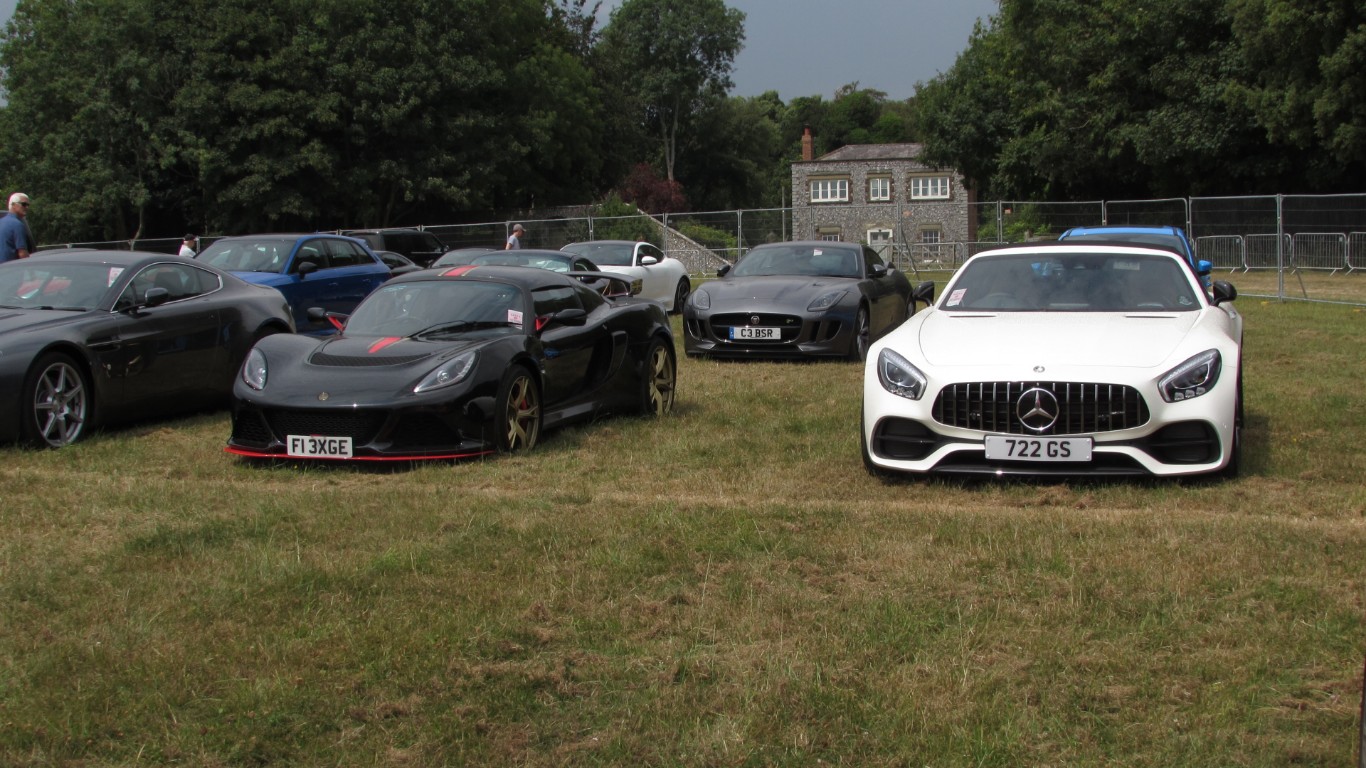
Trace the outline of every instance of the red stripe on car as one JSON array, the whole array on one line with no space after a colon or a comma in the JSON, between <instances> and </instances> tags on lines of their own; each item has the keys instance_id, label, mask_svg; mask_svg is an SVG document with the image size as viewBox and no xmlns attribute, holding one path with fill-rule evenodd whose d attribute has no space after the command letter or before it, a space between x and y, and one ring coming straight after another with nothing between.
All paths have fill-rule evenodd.
<instances>
[{"instance_id":1,"label":"red stripe on car","mask_svg":"<svg viewBox=\"0 0 1366 768\"><path fill-rule=\"evenodd\" d=\"M368 354L374 354L390 345L402 340L402 337L386 337L375 342L368 350Z\"/></svg>"}]
</instances>

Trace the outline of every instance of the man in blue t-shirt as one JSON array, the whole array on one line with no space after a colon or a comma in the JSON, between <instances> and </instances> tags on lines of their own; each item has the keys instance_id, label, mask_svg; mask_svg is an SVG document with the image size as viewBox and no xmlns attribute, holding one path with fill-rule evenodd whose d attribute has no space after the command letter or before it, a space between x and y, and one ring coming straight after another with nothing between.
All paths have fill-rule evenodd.
<instances>
[{"instance_id":1,"label":"man in blue t-shirt","mask_svg":"<svg viewBox=\"0 0 1366 768\"><path fill-rule=\"evenodd\" d=\"M29 230L25 221L30 203L28 196L21 192L16 192L9 197L9 215L0 218L0 263L28 257L34 249Z\"/></svg>"}]
</instances>

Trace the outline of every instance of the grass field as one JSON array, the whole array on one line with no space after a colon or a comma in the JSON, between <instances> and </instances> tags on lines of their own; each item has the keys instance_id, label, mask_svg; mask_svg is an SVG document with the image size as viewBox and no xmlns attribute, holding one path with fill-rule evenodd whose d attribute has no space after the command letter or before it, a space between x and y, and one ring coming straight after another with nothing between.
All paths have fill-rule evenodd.
<instances>
[{"instance_id":1,"label":"grass field","mask_svg":"<svg viewBox=\"0 0 1366 768\"><path fill-rule=\"evenodd\" d=\"M880 483L863 472L856 429L862 369L850 364L734 364L681 360L677 413L663 421L617 418L551 434L531 455L390 471L241 464L221 451L229 426L224 412L112 432L59 452L0 449L0 765L446 766L450 765L1343 766L1355 760L1366 619L1366 501L1362 380L1366 314L1357 308L1247 299L1245 474L1235 481L1026 483L919 481Z\"/></svg>"}]
</instances>

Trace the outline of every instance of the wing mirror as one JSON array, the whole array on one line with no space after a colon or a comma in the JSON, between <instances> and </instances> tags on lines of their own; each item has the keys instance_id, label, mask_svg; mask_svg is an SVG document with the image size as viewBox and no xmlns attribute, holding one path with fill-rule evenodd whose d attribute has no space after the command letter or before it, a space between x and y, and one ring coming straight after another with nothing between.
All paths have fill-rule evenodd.
<instances>
[{"instance_id":1,"label":"wing mirror","mask_svg":"<svg viewBox=\"0 0 1366 768\"><path fill-rule=\"evenodd\" d=\"M170 297L170 293L166 288L158 287L147 288L144 297L143 306L149 308L158 306L167 302Z\"/></svg>"},{"instance_id":2,"label":"wing mirror","mask_svg":"<svg viewBox=\"0 0 1366 768\"><path fill-rule=\"evenodd\" d=\"M651 266L659 263L658 259L651 255L642 255L640 258L640 266Z\"/></svg>"},{"instance_id":3,"label":"wing mirror","mask_svg":"<svg viewBox=\"0 0 1366 768\"><path fill-rule=\"evenodd\" d=\"M1197 263L1197 271L1199 275L1203 276L1210 275L1212 268L1212 261L1200 259Z\"/></svg>"},{"instance_id":4,"label":"wing mirror","mask_svg":"<svg viewBox=\"0 0 1366 768\"><path fill-rule=\"evenodd\" d=\"M349 316L346 314L331 312L322 307L311 307L306 310L306 316L311 322L316 323L328 322L338 331L344 330L344 325Z\"/></svg>"},{"instance_id":5,"label":"wing mirror","mask_svg":"<svg viewBox=\"0 0 1366 768\"><path fill-rule=\"evenodd\" d=\"M1237 298L1237 292L1235 287L1230 282L1220 280L1213 282L1212 288L1213 298L1213 304L1217 306L1223 303L1232 301Z\"/></svg>"},{"instance_id":6,"label":"wing mirror","mask_svg":"<svg viewBox=\"0 0 1366 768\"><path fill-rule=\"evenodd\" d=\"M719 268L716 273L717 277L722 277L731 271L733 265L727 264Z\"/></svg>"},{"instance_id":7,"label":"wing mirror","mask_svg":"<svg viewBox=\"0 0 1366 768\"><path fill-rule=\"evenodd\" d=\"M912 301L912 310L914 313L914 307L918 302L923 302L928 306L933 304L935 291L935 283L932 281L924 281L914 288L911 295Z\"/></svg>"},{"instance_id":8,"label":"wing mirror","mask_svg":"<svg viewBox=\"0 0 1366 768\"><path fill-rule=\"evenodd\" d=\"M302 277L317 271L319 267L314 261L301 261L296 270L297 274Z\"/></svg>"}]
</instances>

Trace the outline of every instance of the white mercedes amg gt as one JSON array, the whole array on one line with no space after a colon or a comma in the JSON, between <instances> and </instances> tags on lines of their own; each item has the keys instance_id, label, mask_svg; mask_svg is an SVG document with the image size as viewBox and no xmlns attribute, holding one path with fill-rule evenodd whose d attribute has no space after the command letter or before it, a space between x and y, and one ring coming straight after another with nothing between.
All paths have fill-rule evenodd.
<instances>
[{"instance_id":1,"label":"white mercedes amg gt","mask_svg":"<svg viewBox=\"0 0 1366 768\"><path fill-rule=\"evenodd\" d=\"M1231 305L1237 291L1226 281L1215 281L1208 295L1191 267L1174 253L1158 249L1075 240L1003 247L972 256L949 282L938 301L871 346L865 368L861 430L864 464L874 476L890 472L1010 475L1142 475L1169 476L1238 471L1242 417L1242 318Z\"/></svg>"}]
</instances>

